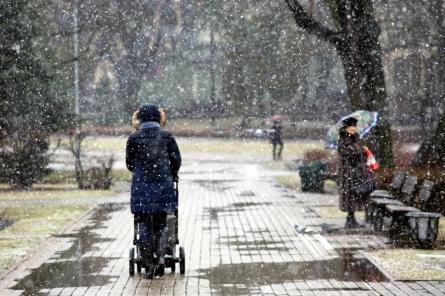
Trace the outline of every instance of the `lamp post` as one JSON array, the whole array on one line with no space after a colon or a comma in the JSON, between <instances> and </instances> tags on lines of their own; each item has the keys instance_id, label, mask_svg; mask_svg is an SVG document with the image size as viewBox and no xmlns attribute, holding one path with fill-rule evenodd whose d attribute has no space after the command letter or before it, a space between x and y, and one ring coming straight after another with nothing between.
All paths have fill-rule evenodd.
<instances>
[{"instance_id":1,"label":"lamp post","mask_svg":"<svg viewBox=\"0 0 445 296\"><path fill-rule=\"evenodd\" d=\"M73 41L74 45L74 88L75 86L74 93L74 99L75 97L74 106L74 111L77 116L79 116L80 112L79 103L79 92L80 94L79 87L79 60L78 62L79 56L79 48L78 27L78 14L77 1L76 1L74 9L73 19L74 27Z\"/></svg>"},{"instance_id":2,"label":"lamp post","mask_svg":"<svg viewBox=\"0 0 445 296\"><path fill-rule=\"evenodd\" d=\"M217 107L216 106L216 100L215 79L215 67L214 63L215 55L215 45L213 27L213 15L212 17L212 21L210 25L210 103L211 101L210 115L211 121L214 126L215 122L215 115Z\"/></svg>"},{"instance_id":3,"label":"lamp post","mask_svg":"<svg viewBox=\"0 0 445 296\"><path fill-rule=\"evenodd\" d=\"M82 187L83 170L81 160L81 132L80 130L81 126L80 117L80 99L79 76L79 38L78 33L79 29L78 22L78 1L75 1L74 6L73 20L74 32L73 36L74 50L74 112L76 116L75 128L75 132L73 141L71 149L75 159L75 165L76 177L79 187Z\"/></svg>"}]
</instances>

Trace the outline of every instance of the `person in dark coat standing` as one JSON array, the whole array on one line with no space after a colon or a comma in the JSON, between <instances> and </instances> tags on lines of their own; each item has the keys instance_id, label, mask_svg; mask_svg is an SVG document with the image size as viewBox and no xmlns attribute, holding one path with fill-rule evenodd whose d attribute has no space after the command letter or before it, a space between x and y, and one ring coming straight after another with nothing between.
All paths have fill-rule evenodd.
<instances>
[{"instance_id":1,"label":"person in dark coat standing","mask_svg":"<svg viewBox=\"0 0 445 296\"><path fill-rule=\"evenodd\" d=\"M145 265L154 267L147 270L147 277L152 278L155 267L152 254L156 253L160 270L164 268L163 253L164 248L161 244L161 237L166 224L167 214L174 213L178 206L174 183L177 178L181 163L181 155L177 144L172 134L160 127L161 113L156 105L144 105L139 110L137 117L139 124L138 129L128 137L126 149L126 166L133 174L131 188L131 213L139 216L139 222L140 241L143 246L141 251L146 259Z\"/></svg>"},{"instance_id":2,"label":"person in dark coat standing","mask_svg":"<svg viewBox=\"0 0 445 296\"><path fill-rule=\"evenodd\" d=\"M340 209L343 211L348 213L346 220L345 228L349 229L361 227L357 221L356 221L354 213L357 211L361 211L364 209L366 202L366 197L362 196L356 194L354 188L358 178L362 178L366 177L360 175L366 165L366 160L364 151L364 147L358 144L358 136L356 127L357 123L356 119L351 117L344 120L343 125L340 129L339 135L340 135L338 147L339 161L339 169L338 173L339 179Z\"/></svg>"},{"instance_id":3,"label":"person in dark coat standing","mask_svg":"<svg viewBox=\"0 0 445 296\"><path fill-rule=\"evenodd\" d=\"M274 121L272 127L271 142L273 146L273 160L278 160L282 159L282 154L283 146L282 135L282 126L278 121ZM277 152L277 148L278 144L280 146L278 150Z\"/></svg>"}]
</instances>

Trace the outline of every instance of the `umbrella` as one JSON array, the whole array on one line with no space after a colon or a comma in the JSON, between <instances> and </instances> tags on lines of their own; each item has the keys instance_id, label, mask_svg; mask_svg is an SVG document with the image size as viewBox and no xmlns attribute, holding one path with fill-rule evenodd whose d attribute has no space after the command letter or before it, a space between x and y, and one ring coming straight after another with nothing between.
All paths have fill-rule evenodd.
<instances>
[{"instance_id":1,"label":"umbrella","mask_svg":"<svg viewBox=\"0 0 445 296\"><path fill-rule=\"evenodd\" d=\"M267 117L267 122L272 123L270 122L281 121L285 120L289 117L286 115L281 114L278 114L271 116L268 118Z\"/></svg>"},{"instance_id":2,"label":"umbrella","mask_svg":"<svg viewBox=\"0 0 445 296\"><path fill-rule=\"evenodd\" d=\"M343 117L333 126L328 130L325 148L332 149L337 149L337 144L339 137L339 130L343 125L343 120L353 117L353 118L357 119L357 132L361 140L366 137L372 129L372 128L376 126L378 121L378 113L369 111L362 110L358 110L348 115Z\"/></svg>"}]
</instances>

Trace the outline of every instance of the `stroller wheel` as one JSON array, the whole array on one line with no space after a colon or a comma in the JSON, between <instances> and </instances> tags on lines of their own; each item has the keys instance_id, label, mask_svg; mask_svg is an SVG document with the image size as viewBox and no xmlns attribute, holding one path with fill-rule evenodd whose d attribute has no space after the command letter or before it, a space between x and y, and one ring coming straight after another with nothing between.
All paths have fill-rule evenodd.
<instances>
[{"instance_id":1,"label":"stroller wheel","mask_svg":"<svg viewBox=\"0 0 445 296\"><path fill-rule=\"evenodd\" d=\"M134 248L131 248L129 252L129 272L130 276L133 276L135 272L134 267Z\"/></svg>"},{"instance_id":2,"label":"stroller wheel","mask_svg":"<svg viewBox=\"0 0 445 296\"><path fill-rule=\"evenodd\" d=\"M145 277L147 279L153 279L155 277L156 273L156 268L154 267L149 267L144 270L146 270Z\"/></svg>"},{"instance_id":3,"label":"stroller wheel","mask_svg":"<svg viewBox=\"0 0 445 296\"><path fill-rule=\"evenodd\" d=\"M172 261L171 265L170 263L171 273L175 273L176 269L176 262Z\"/></svg>"},{"instance_id":4,"label":"stroller wheel","mask_svg":"<svg viewBox=\"0 0 445 296\"><path fill-rule=\"evenodd\" d=\"M185 248L181 247L179 249L179 258L180 270L180 274L185 274L185 254L184 249Z\"/></svg>"}]
</instances>

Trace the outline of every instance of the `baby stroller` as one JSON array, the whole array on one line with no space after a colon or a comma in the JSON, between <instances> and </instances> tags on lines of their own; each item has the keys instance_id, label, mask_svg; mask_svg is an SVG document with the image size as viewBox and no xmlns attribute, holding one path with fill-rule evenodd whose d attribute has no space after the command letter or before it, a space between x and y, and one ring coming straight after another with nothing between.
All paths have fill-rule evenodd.
<instances>
[{"instance_id":1,"label":"baby stroller","mask_svg":"<svg viewBox=\"0 0 445 296\"><path fill-rule=\"evenodd\" d=\"M179 246L178 231L178 209L176 209L174 214L167 214L166 225L160 239L162 242L159 244L164 247L164 267L170 269L173 274L176 270L176 264L179 263L180 270L180 274L185 274L185 255L184 248ZM143 246L140 241L139 223L142 217L139 215L134 215L134 234L133 243L134 247L130 248L129 257L129 272L130 276L133 276L135 272L135 265L138 273L141 273L143 267L148 275L148 268L153 268L153 266L146 266L148 261L156 262L156 260L159 255L152 251L148 256L152 256L151 260L147 260L143 257L148 255L141 251ZM158 265L152 273L153 277L163 275L164 271L162 267ZM175 181L175 194L178 202L178 181ZM147 249L154 250L153 241L151 241L152 246ZM152 229L151 232L153 234Z\"/></svg>"}]
</instances>

